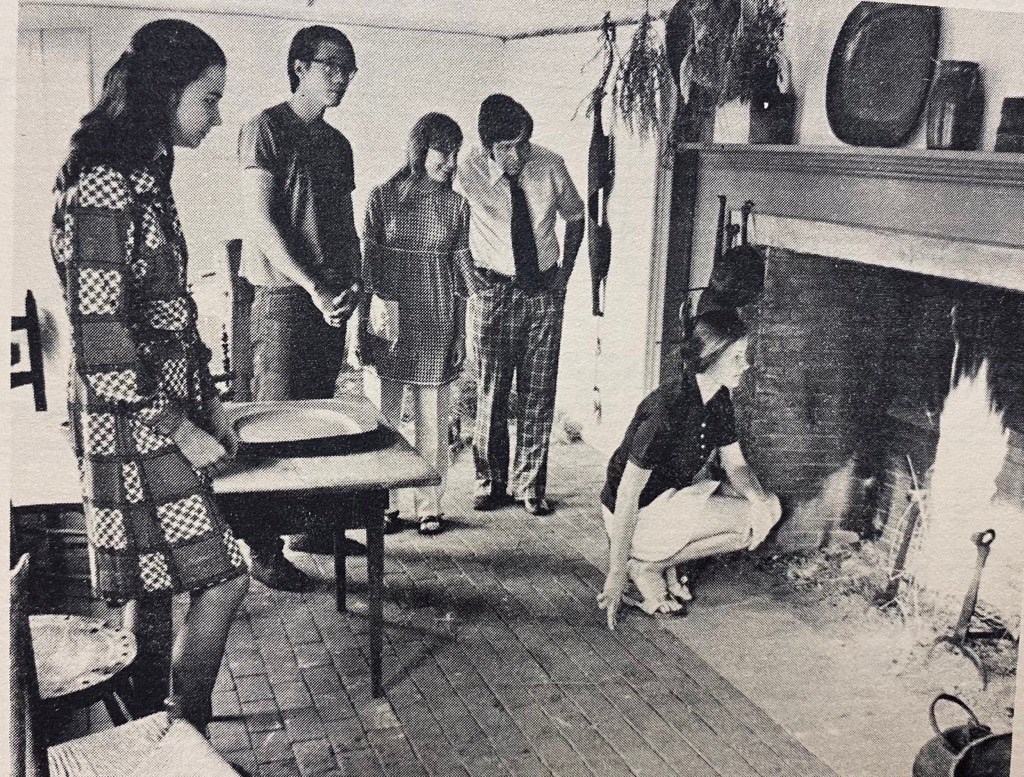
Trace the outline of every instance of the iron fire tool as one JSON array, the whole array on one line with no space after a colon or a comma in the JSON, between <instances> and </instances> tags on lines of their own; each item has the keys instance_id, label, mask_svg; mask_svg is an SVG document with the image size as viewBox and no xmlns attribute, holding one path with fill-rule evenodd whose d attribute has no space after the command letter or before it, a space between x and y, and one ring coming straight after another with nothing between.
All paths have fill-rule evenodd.
<instances>
[{"instance_id":1,"label":"iron fire tool","mask_svg":"<svg viewBox=\"0 0 1024 777\"><path fill-rule=\"evenodd\" d=\"M905 622L907 614L898 596L901 583L910 582L905 570L906 562L913 536L923 514L927 492L921 485L915 468L909 455L907 459L912 486L907 495L908 504L896 525L898 532L902 530L886 588L875 597L875 602L882 610L894 605L899 609L901 617Z\"/></svg>"},{"instance_id":2,"label":"iron fire tool","mask_svg":"<svg viewBox=\"0 0 1024 777\"><path fill-rule=\"evenodd\" d=\"M959 617L952 634L939 637L934 642L932 648L940 644L947 644L970 660L978 670L981 679L983 691L987 686L987 671L979 655L968 643L973 638L1000 638L1005 633L993 631L970 633L970 625L975 613L982 574L992 543L996 537L995 530L989 529L985 531L974 533L971 538L977 549L977 557L973 577L964 600Z\"/></svg>"},{"instance_id":3,"label":"iron fire tool","mask_svg":"<svg viewBox=\"0 0 1024 777\"><path fill-rule=\"evenodd\" d=\"M755 203L747 199L741 207L741 218L742 216L740 231L741 245L748 245L748 225Z\"/></svg>"}]
</instances>

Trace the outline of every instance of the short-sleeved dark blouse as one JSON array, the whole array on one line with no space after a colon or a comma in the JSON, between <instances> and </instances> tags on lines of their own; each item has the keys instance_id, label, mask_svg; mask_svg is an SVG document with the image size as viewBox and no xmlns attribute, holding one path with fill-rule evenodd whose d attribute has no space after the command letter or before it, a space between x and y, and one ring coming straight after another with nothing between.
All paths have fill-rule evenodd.
<instances>
[{"instance_id":1,"label":"short-sleeved dark blouse","mask_svg":"<svg viewBox=\"0 0 1024 777\"><path fill-rule=\"evenodd\" d=\"M667 489L688 487L714 450L736 442L737 436L733 406L728 390L723 387L704 405L695 377L688 375L683 378L661 386L642 401L627 429L623 441L612 456L608 466L606 483L601 495L602 504L614 513L617 491L628 460L641 469L651 470L651 475L640 496L639 505L643 509Z\"/></svg>"}]
</instances>

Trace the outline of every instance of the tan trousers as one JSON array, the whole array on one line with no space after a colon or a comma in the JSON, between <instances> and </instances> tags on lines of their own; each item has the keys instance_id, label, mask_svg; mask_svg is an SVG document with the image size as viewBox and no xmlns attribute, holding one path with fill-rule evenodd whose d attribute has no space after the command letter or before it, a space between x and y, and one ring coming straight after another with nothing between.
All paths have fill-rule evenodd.
<instances>
[{"instance_id":1,"label":"tan trousers","mask_svg":"<svg viewBox=\"0 0 1024 777\"><path fill-rule=\"evenodd\" d=\"M372 370L364 370L364 389L368 398L377 405L388 424L403 434L421 455L441 477L440 486L433 486L393 490L390 495L390 508L410 517L436 516L441 514L440 502L445 490L447 475L450 464L449 430L451 419L451 386L424 386L404 383L380 377ZM411 393L413 421L410 428L402 422L403 394L407 385Z\"/></svg>"}]
</instances>

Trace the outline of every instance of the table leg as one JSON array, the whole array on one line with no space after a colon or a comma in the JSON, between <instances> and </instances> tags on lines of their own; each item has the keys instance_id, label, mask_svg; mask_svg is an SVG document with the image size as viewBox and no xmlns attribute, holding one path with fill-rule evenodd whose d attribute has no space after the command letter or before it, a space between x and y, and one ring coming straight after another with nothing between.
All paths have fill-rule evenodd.
<instances>
[{"instance_id":1,"label":"table leg","mask_svg":"<svg viewBox=\"0 0 1024 777\"><path fill-rule=\"evenodd\" d=\"M334 527L334 553L336 588L336 599L338 612L345 612L347 608L347 587L345 533L344 528Z\"/></svg>"},{"instance_id":2,"label":"table leg","mask_svg":"<svg viewBox=\"0 0 1024 777\"><path fill-rule=\"evenodd\" d=\"M366 518L368 569L368 585L370 620L370 651L371 691L374 698L382 696L382 632L383 556L384 550L383 511L374 506L373 513Z\"/></svg>"}]
</instances>

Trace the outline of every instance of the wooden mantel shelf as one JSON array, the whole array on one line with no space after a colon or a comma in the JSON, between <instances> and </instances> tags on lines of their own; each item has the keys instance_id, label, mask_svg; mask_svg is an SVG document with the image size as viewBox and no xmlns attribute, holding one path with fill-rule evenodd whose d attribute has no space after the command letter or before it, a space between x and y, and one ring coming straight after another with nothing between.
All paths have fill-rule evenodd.
<instances>
[{"instance_id":1,"label":"wooden mantel shelf","mask_svg":"<svg viewBox=\"0 0 1024 777\"><path fill-rule=\"evenodd\" d=\"M683 148L698 150L709 164L758 170L770 170L805 174L818 173L863 178L876 178L955 183L979 186L1024 187L1024 154L976 151L944 151L898 148L876 148L843 146L720 144L686 144Z\"/></svg>"}]
</instances>

